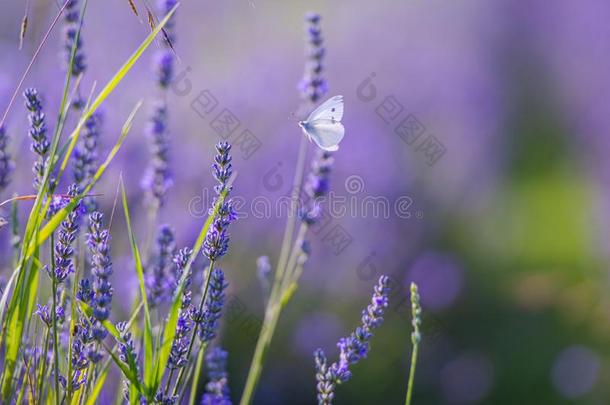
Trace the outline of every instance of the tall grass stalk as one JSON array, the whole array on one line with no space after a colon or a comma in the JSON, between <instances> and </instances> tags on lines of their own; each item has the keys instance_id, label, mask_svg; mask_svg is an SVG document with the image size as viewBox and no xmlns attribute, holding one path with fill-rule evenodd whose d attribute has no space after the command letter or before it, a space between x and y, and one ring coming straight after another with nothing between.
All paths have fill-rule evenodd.
<instances>
[{"instance_id":1,"label":"tall grass stalk","mask_svg":"<svg viewBox=\"0 0 610 405\"><path fill-rule=\"evenodd\" d=\"M415 283L411 283L410 289L411 293L412 315L412 322L413 330L411 336L412 344L412 348L410 368L407 391L405 402L405 405L410 405L412 396L418 354L419 346L421 339L420 327L421 323L421 311L420 298L417 285Z\"/></svg>"},{"instance_id":2,"label":"tall grass stalk","mask_svg":"<svg viewBox=\"0 0 610 405\"><path fill-rule=\"evenodd\" d=\"M300 142L291 196L291 211L287 219L279 258L274 281L265 312L265 316L253 357L240 403L242 405L250 404L259 381L265 359L281 312L284 280L290 255L293 246L294 232L297 216L298 204L304 173L307 150L307 140L303 135Z\"/></svg>"}]
</instances>

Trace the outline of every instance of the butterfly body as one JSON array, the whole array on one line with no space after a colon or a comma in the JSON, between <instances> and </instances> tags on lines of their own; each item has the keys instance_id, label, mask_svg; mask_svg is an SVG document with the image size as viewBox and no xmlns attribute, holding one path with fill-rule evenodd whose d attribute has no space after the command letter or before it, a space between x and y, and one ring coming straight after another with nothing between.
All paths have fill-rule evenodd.
<instances>
[{"instance_id":1,"label":"butterfly body","mask_svg":"<svg viewBox=\"0 0 610 405\"><path fill-rule=\"evenodd\" d=\"M343 96L334 96L323 103L312 112L307 119L299 122L299 125L309 140L314 142L321 149L327 151L334 151L338 150L340 141L342 140L345 130L341 122L344 110L343 100Z\"/></svg>"}]
</instances>

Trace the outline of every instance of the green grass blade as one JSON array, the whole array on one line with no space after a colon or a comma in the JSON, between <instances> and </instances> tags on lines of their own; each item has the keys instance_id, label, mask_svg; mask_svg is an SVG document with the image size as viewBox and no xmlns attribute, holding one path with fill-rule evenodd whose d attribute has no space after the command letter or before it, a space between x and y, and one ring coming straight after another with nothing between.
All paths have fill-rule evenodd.
<instances>
[{"instance_id":1,"label":"green grass blade","mask_svg":"<svg viewBox=\"0 0 610 405\"><path fill-rule=\"evenodd\" d=\"M96 383L88 397L85 405L95 405L98 397L101 392L108 374L109 368L110 363L107 363L100 373L97 375Z\"/></svg>"},{"instance_id":2,"label":"green grass blade","mask_svg":"<svg viewBox=\"0 0 610 405\"><path fill-rule=\"evenodd\" d=\"M5 367L2 386L2 396L5 401L11 396L12 390L13 375L21 343L24 326L27 318L29 318L28 310L31 302L35 299L36 293L34 289L25 290L24 286L37 286L37 280L38 270L33 268L34 266L31 260L26 268L25 276L25 283L21 283L21 289L16 291L16 305L13 311L9 312L7 320L6 338Z\"/></svg>"},{"instance_id":3,"label":"green grass blade","mask_svg":"<svg viewBox=\"0 0 610 405\"><path fill-rule=\"evenodd\" d=\"M137 273L142 299L144 306L145 325L144 332L144 383L147 387L151 387L151 392L155 387L153 385L154 375L153 371L155 367L154 364L154 348L152 332L152 327L148 302L145 284L144 273L141 257L131 223L130 215L124 183L121 180L121 185L122 201L129 239Z\"/></svg>"}]
</instances>

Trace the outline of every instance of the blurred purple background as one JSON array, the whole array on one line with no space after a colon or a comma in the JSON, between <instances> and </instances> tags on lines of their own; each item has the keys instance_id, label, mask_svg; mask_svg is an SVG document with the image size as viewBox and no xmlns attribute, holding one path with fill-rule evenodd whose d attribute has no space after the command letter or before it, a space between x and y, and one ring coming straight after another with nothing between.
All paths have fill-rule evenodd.
<instances>
[{"instance_id":1,"label":"blurred purple background","mask_svg":"<svg viewBox=\"0 0 610 405\"><path fill-rule=\"evenodd\" d=\"M231 228L231 249L222 264L230 283L230 294L245 304L245 318L262 319L262 298L256 276L255 258L265 253L276 263L285 217L258 218L248 209L258 197L272 202L289 193L301 134L297 124L299 101L297 84L304 72L304 12L319 11L326 48L326 75L331 95L344 94L346 136L335 156L331 190L361 207L365 198L384 197L392 207L387 218L366 211L333 219L328 228L312 236L313 251L297 294L283 315L261 383L258 403L312 403L315 395L312 350L320 346L334 355L334 342L355 327L378 275L390 274L396 285L386 322L373 339L370 358L355 367L353 380L338 389L337 403L400 403L404 395L410 350L409 281L419 282L424 312L424 338L414 397L416 403L559 403L569 400L603 404L610 396L607 384L610 328L610 304L608 292L609 167L610 91L610 3L599 1L580 2L446 1L382 1L290 2L233 0L183 3L176 16L176 74L184 73L192 89L185 95L170 89L171 166L176 180L157 223L169 222L177 232L179 246L191 245L204 219L213 182L210 170L214 144L220 139L210 123L223 108L229 109L242 124L227 140L234 142L243 129L250 130L262 144L251 155L235 144L235 195L244 198L246 215ZM110 212L120 172L126 182L139 238L144 241L149 232L139 184L149 156L144 129L155 93L150 49L102 107L105 116L101 156L113 145L130 110L140 98L145 103L121 151L97 188L104 212ZM149 32L148 24L132 15L126 0L90 1L82 34L89 67L81 86L86 93L96 80L98 91ZM30 28L22 51L17 50L23 1L0 5L0 106L5 107L23 70L57 10L56 2L30 1ZM61 32L56 29L24 85L39 87L53 126L64 78L59 55ZM226 321L223 343L229 351L232 395L238 399L254 347L257 329ZM113 244L117 296L112 313L116 320L126 316L138 288L124 232L115 230ZM10 192L32 193L26 116L19 98L6 122L18 164ZM405 118L419 123L421 138L411 145L394 131ZM212 114L202 118L191 105L204 90L219 102ZM325 236L338 225L352 240L340 253ZM431 158L419 142L432 135L445 153ZM412 201L398 216L399 201ZM9 266L7 249L0 263ZM125 226L121 215L115 229Z\"/></svg>"}]
</instances>

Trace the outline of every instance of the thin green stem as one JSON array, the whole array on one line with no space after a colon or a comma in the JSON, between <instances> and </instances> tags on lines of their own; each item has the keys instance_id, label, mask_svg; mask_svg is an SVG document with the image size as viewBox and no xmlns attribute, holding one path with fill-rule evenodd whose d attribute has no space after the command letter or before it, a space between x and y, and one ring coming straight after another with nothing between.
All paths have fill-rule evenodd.
<instances>
[{"instance_id":1,"label":"thin green stem","mask_svg":"<svg viewBox=\"0 0 610 405\"><path fill-rule=\"evenodd\" d=\"M39 375L38 398L37 403L42 403L42 395L45 377L46 375L46 356L41 356L42 360L41 369ZM48 352L49 341L50 337L49 328L46 329L45 338L44 349L43 354Z\"/></svg>"},{"instance_id":2,"label":"thin green stem","mask_svg":"<svg viewBox=\"0 0 610 405\"><path fill-rule=\"evenodd\" d=\"M66 404L71 404L73 392L73 372L72 367L73 341L74 337L72 332L74 327L76 315L76 307L75 302L78 285L77 281L82 269L84 269L84 259L85 255L84 250L84 244L81 244L80 239L77 237L76 244L76 251L79 252L78 257L79 260L74 260L76 267L73 279L72 292L70 299L70 323L68 349L68 371L67 375L69 376L67 383L66 396Z\"/></svg>"},{"instance_id":3,"label":"thin green stem","mask_svg":"<svg viewBox=\"0 0 610 405\"><path fill-rule=\"evenodd\" d=\"M206 273L206 280L204 284L203 292L199 306L199 313L201 314L204 308L207 294L209 287L211 276L215 261L211 260ZM199 324L195 322L192 335L187 352L186 357L187 361L190 357L197 335ZM175 396L179 387L183 381L184 374L187 367L185 365L180 371L176 380L172 395Z\"/></svg>"},{"instance_id":4,"label":"thin green stem","mask_svg":"<svg viewBox=\"0 0 610 405\"><path fill-rule=\"evenodd\" d=\"M166 387L165 385L164 394L166 395L168 394L171 383L173 376L175 370L172 368L166 382Z\"/></svg>"},{"instance_id":5,"label":"thin green stem","mask_svg":"<svg viewBox=\"0 0 610 405\"><path fill-rule=\"evenodd\" d=\"M203 365L205 354L208 344L206 343L202 343L198 354L192 381L189 401L189 405L195 405L195 403L197 392L197 388L199 384L199 380L201 372Z\"/></svg>"},{"instance_id":6,"label":"thin green stem","mask_svg":"<svg viewBox=\"0 0 610 405\"><path fill-rule=\"evenodd\" d=\"M264 320L251 364L243 394L239 405L247 405L252 402L253 396L259 381L265 359L281 310L281 304L282 288L285 273L286 273L289 256L291 250L297 216L297 206L301 188L304 172L307 147L307 139L303 136L300 143L291 196L291 211L287 220L273 286L267 304Z\"/></svg>"},{"instance_id":7,"label":"thin green stem","mask_svg":"<svg viewBox=\"0 0 610 405\"><path fill-rule=\"evenodd\" d=\"M418 348L419 344L417 343L413 345L413 349L411 357L411 363L408 384L407 393L405 403L405 405L410 405L411 402L412 392L414 384L414 379L416 367L418 352Z\"/></svg>"},{"instance_id":8,"label":"thin green stem","mask_svg":"<svg viewBox=\"0 0 610 405\"><path fill-rule=\"evenodd\" d=\"M289 286L293 283L297 281L300 274L297 270L297 260L301 251L301 247L305 238L306 233L309 228L306 223L302 222L297 233L296 239L291 251L287 265L287 271L281 286L281 290L283 294Z\"/></svg>"},{"instance_id":9,"label":"thin green stem","mask_svg":"<svg viewBox=\"0 0 610 405\"><path fill-rule=\"evenodd\" d=\"M55 405L59 405L59 364L58 340L57 327L57 281L55 277L55 272L56 268L55 263L54 240L55 238L53 232L50 237L51 260L52 288L52 312L51 316L52 320L53 336L53 348L54 370L54 386L56 395L54 396L55 400Z\"/></svg>"}]
</instances>

